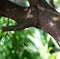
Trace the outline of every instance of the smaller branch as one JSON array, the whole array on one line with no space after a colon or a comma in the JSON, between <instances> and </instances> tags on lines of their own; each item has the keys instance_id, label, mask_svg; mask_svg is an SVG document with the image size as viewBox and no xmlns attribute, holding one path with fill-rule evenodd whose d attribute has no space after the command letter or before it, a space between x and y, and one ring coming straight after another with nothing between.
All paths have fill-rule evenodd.
<instances>
[{"instance_id":1,"label":"smaller branch","mask_svg":"<svg viewBox=\"0 0 60 59\"><path fill-rule=\"evenodd\" d=\"M33 20L27 20L29 21L25 21L18 25L12 26L10 26L2 27L3 31L10 31L21 30L29 27L32 26L33 22Z\"/></svg>"}]
</instances>

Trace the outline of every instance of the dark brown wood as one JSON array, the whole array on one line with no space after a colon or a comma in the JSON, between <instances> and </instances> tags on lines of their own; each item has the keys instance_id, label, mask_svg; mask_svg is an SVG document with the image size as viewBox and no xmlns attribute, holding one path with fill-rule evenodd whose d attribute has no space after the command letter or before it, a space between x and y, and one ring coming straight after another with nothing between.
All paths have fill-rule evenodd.
<instances>
[{"instance_id":1,"label":"dark brown wood","mask_svg":"<svg viewBox=\"0 0 60 59\"><path fill-rule=\"evenodd\" d=\"M3 30L6 31L19 30L21 30L28 27L33 26L41 28L45 31L52 35L58 43L60 46L60 14L53 9L52 7L47 4L45 0L29 0L29 1L31 5L29 8L19 7L21 6L16 5L13 3L9 1L5 2L4 6L3 6L1 10L0 8L0 13L1 17L2 15L7 17L10 18L15 19L13 20L17 21L18 25L14 26L12 26L4 27Z\"/></svg>"}]
</instances>

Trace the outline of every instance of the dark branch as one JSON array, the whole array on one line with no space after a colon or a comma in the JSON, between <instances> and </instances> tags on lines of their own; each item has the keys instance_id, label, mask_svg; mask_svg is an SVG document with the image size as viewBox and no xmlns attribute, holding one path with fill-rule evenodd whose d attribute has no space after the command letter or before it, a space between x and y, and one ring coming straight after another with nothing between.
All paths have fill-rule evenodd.
<instances>
[{"instance_id":1,"label":"dark branch","mask_svg":"<svg viewBox=\"0 0 60 59\"><path fill-rule=\"evenodd\" d=\"M17 30L21 29L19 30L26 28L26 27L35 26L40 28L40 27L44 30L52 35L58 43L60 46L60 14L57 12L51 7L47 4L45 0L29 0L31 5L31 7L29 8L24 8L14 4L13 3L8 1L6 2L5 3L5 4L1 10L0 9L0 14L13 19L19 23L19 25L13 27L9 26L11 27L7 27L3 28L4 31ZM38 1L39 1L39 2L38 3Z\"/></svg>"}]
</instances>

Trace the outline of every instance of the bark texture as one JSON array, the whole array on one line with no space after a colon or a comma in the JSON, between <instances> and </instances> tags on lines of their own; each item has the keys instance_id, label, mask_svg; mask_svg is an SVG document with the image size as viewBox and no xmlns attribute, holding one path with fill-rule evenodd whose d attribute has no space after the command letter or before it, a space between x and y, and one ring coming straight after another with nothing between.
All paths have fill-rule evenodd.
<instances>
[{"instance_id":1,"label":"bark texture","mask_svg":"<svg viewBox=\"0 0 60 59\"><path fill-rule=\"evenodd\" d=\"M19 25L13 26L3 27L3 31L8 31L17 30L21 30L28 27L33 26L41 28L45 31L52 35L58 43L60 46L60 14L53 9L53 8L49 6L45 0L29 0L31 6L28 8L21 7L7 0L5 2L4 0L4 5L0 4L0 15L3 16L14 19L18 24Z\"/></svg>"}]
</instances>

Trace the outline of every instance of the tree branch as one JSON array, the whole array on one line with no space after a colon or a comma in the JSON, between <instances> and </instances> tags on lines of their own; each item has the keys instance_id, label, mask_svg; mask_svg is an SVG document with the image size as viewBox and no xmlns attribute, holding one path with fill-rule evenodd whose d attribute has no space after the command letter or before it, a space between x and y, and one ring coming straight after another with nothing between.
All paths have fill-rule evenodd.
<instances>
[{"instance_id":1,"label":"tree branch","mask_svg":"<svg viewBox=\"0 0 60 59\"><path fill-rule=\"evenodd\" d=\"M15 28L15 26L13 27L9 26L11 27L7 27L3 28L4 31L17 30L19 30L20 28L20 30L30 26L33 26L41 28L45 31L52 35L58 43L60 46L60 14L57 12L51 7L47 4L45 0L39 0L39 3L38 0L29 0L31 5L32 6L28 8L24 8L16 5L11 2L7 1L3 7L0 12L0 14L8 17L13 19L19 23L19 26L18 24Z\"/></svg>"},{"instance_id":2,"label":"tree branch","mask_svg":"<svg viewBox=\"0 0 60 59\"><path fill-rule=\"evenodd\" d=\"M24 17L26 16L24 15L26 15L28 10L24 10L27 8L21 7L9 1L5 1L4 5L3 6L0 10L0 12L1 16L5 16L9 18L11 18L18 22L19 22L20 19Z\"/></svg>"},{"instance_id":3,"label":"tree branch","mask_svg":"<svg viewBox=\"0 0 60 59\"><path fill-rule=\"evenodd\" d=\"M37 23L39 23L38 27L40 27L44 30L52 35L58 43L60 46L60 14L53 9L51 8L53 7L51 7L45 3L42 2L45 0L41 0L41 1L37 7L38 7L38 14L39 12L38 17L39 22ZM42 4L42 5L41 6L41 4ZM48 8L47 9L47 7L48 7Z\"/></svg>"},{"instance_id":4,"label":"tree branch","mask_svg":"<svg viewBox=\"0 0 60 59\"><path fill-rule=\"evenodd\" d=\"M3 27L3 31L12 31L12 30L15 30L18 29L19 27L23 26L23 28L29 27L28 26L35 26L35 23L38 22L36 21L36 10L34 9L34 7L31 7L31 8L29 7L29 8L24 8L24 7L19 6L9 1L5 1L4 5L0 11L1 16L4 16L10 18L16 21L18 24L17 26L12 26L12 27L10 26L10 27ZM30 9L33 8L33 10ZM25 26L25 24L28 24ZM20 25L22 25L20 26ZM15 29L15 28L17 28ZM33 10L34 10L34 11ZM33 12L32 11L33 11ZM20 29L21 29L21 28Z\"/></svg>"},{"instance_id":5,"label":"tree branch","mask_svg":"<svg viewBox=\"0 0 60 59\"><path fill-rule=\"evenodd\" d=\"M37 27L41 28L45 31L52 35L58 43L60 46L60 14L53 9L53 7L49 6L45 0L38 0L40 1L36 4L38 5L34 4L36 0L34 0L32 3L32 0L29 0L32 6L36 6L37 7L38 15L38 21L37 19L38 24Z\"/></svg>"}]
</instances>

